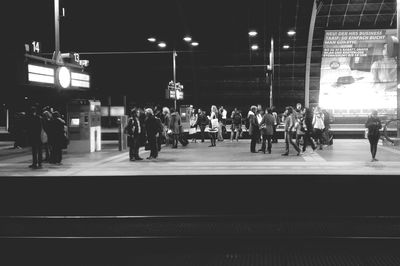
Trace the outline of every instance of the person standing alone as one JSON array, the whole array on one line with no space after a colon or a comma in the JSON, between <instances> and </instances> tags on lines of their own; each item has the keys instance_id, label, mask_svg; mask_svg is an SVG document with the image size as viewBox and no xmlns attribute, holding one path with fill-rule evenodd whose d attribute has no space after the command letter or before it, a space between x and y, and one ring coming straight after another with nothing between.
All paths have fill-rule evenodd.
<instances>
[{"instance_id":1,"label":"person standing alone","mask_svg":"<svg viewBox=\"0 0 400 266\"><path fill-rule=\"evenodd\" d=\"M380 131L379 131L382 127L380 119L378 117L378 112L375 110L373 110L366 123L365 126L368 130L368 138L370 145L370 149L372 157L372 162L377 161L379 160L375 158L377 150L377 145L379 141L380 137Z\"/></svg>"},{"instance_id":2,"label":"person standing alone","mask_svg":"<svg viewBox=\"0 0 400 266\"><path fill-rule=\"evenodd\" d=\"M27 128L29 144L31 145L32 149L32 164L28 166L33 169L38 169L42 168L42 146L41 133L43 129L42 117L37 113L37 109L36 106L32 106L30 115L28 119Z\"/></svg>"}]
</instances>

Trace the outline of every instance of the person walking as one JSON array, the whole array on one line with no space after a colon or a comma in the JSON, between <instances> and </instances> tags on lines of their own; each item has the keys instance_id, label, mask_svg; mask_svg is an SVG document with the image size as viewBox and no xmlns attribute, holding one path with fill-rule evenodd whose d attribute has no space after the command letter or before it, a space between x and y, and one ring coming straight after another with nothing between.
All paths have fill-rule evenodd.
<instances>
[{"instance_id":1,"label":"person walking","mask_svg":"<svg viewBox=\"0 0 400 266\"><path fill-rule=\"evenodd\" d=\"M272 114L272 109L268 108L265 113L261 121L260 125L260 129L262 137L262 145L261 150L265 155L266 149L266 142L267 140L268 144L267 150L270 155L271 153L272 146L271 142L273 134L273 130L274 118Z\"/></svg>"},{"instance_id":2,"label":"person walking","mask_svg":"<svg viewBox=\"0 0 400 266\"><path fill-rule=\"evenodd\" d=\"M238 109L235 106L234 110L231 115L232 122L231 129L231 134L230 138L232 143L234 136L234 135L236 132L236 136L235 136L237 143L242 129L242 116Z\"/></svg>"},{"instance_id":3,"label":"person walking","mask_svg":"<svg viewBox=\"0 0 400 266\"><path fill-rule=\"evenodd\" d=\"M142 160L144 159L139 156L140 140L140 135L142 131L143 126L141 123L139 119L140 111L136 108L131 110L130 117L124 131L128 135L129 157L130 161Z\"/></svg>"},{"instance_id":4,"label":"person walking","mask_svg":"<svg viewBox=\"0 0 400 266\"><path fill-rule=\"evenodd\" d=\"M295 133L294 130L293 132L295 116L294 118L294 112L293 108L291 106L287 107L284 113L284 116L286 116L284 123L285 125L284 129L285 131L285 153L282 154L282 156L288 156L289 154L289 143L294 147L297 152L297 156L298 156L302 153L301 152L299 148L293 140L293 138Z\"/></svg>"},{"instance_id":5,"label":"person walking","mask_svg":"<svg viewBox=\"0 0 400 266\"><path fill-rule=\"evenodd\" d=\"M381 122L378 116L378 112L375 110L373 110L366 123L365 126L368 130L368 138L370 145L370 150L372 158L371 162L378 161L378 159L376 159L377 147L380 137L380 130L382 126Z\"/></svg>"},{"instance_id":6,"label":"person walking","mask_svg":"<svg viewBox=\"0 0 400 266\"><path fill-rule=\"evenodd\" d=\"M249 134L251 138L250 149L251 152L253 153L257 153L256 148L257 141L258 141L260 137L260 133L258 120L256 116L257 108L256 106L251 106L250 110L248 114L249 126Z\"/></svg>"},{"instance_id":7,"label":"person walking","mask_svg":"<svg viewBox=\"0 0 400 266\"><path fill-rule=\"evenodd\" d=\"M212 147L216 146L216 140L218 132L219 123L218 122L218 111L216 106L212 104L211 109L211 113L209 117L208 115L209 122L210 120L209 131L211 141L211 145L208 147Z\"/></svg>"},{"instance_id":8,"label":"person walking","mask_svg":"<svg viewBox=\"0 0 400 266\"><path fill-rule=\"evenodd\" d=\"M154 116L153 110L150 108L146 108L145 111L146 116L145 125L147 137L147 140L149 144L150 148L150 156L145 159L149 159L147 160L156 159L158 156L158 152L157 139L160 133L161 133L161 129L159 124Z\"/></svg>"},{"instance_id":9,"label":"person walking","mask_svg":"<svg viewBox=\"0 0 400 266\"><path fill-rule=\"evenodd\" d=\"M171 141L170 139L170 135L168 134L169 130L169 126L171 118L170 109L167 107L163 107L163 118L162 122L164 130L163 134L164 134L166 145L167 146L169 145Z\"/></svg>"},{"instance_id":10,"label":"person walking","mask_svg":"<svg viewBox=\"0 0 400 266\"><path fill-rule=\"evenodd\" d=\"M308 145L310 145L313 150L313 153L316 149L316 146L314 142L311 137L312 137L313 131L313 126L312 122L313 118L313 115L310 108L305 108L304 111L304 126L303 145L302 152L305 152Z\"/></svg>"},{"instance_id":11,"label":"person walking","mask_svg":"<svg viewBox=\"0 0 400 266\"><path fill-rule=\"evenodd\" d=\"M324 115L322 112L321 108L318 106L316 107L315 108L313 118L313 124L314 132L315 136L318 141L319 146L319 150L322 150L324 141L323 138L323 131L325 127L324 122Z\"/></svg>"},{"instance_id":12,"label":"person walking","mask_svg":"<svg viewBox=\"0 0 400 266\"><path fill-rule=\"evenodd\" d=\"M205 130L209 122L209 121L204 111L201 110L203 109L198 109L198 117L197 124L199 125L201 132L201 142L204 142L205 136Z\"/></svg>"},{"instance_id":13,"label":"person walking","mask_svg":"<svg viewBox=\"0 0 400 266\"><path fill-rule=\"evenodd\" d=\"M171 108L171 118L169 128L171 131L172 136L173 140L173 144L172 148L177 148L178 146L178 142L180 133L181 118L178 112L173 108Z\"/></svg>"},{"instance_id":14,"label":"person walking","mask_svg":"<svg viewBox=\"0 0 400 266\"><path fill-rule=\"evenodd\" d=\"M30 112L31 110L29 117L27 121L27 125L28 141L32 148L32 164L28 166L33 169L38 169L42 168L42 146L41 133L43 128L42 121L42 117L38 114L36 106L32 106Z\"/></svg>"}]
</instances>

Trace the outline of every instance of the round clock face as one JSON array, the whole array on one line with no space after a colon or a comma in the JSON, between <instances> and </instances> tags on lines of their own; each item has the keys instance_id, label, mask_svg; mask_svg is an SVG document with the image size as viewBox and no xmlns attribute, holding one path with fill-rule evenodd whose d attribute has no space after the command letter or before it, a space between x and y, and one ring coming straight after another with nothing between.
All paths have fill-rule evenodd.
<instances>
[{"instance_id":1,"label":"round clock face","mask_svg":"<svg viewBox=\"0 0 400 266\"><path fill-rule=\"evenodd\" d=\"M60 67L58 70L58 78L59 84L60 84L62 88L68 88L70 86L71 82L71 74L68 68L64 67Z\"/></svg>"}]
</instances>

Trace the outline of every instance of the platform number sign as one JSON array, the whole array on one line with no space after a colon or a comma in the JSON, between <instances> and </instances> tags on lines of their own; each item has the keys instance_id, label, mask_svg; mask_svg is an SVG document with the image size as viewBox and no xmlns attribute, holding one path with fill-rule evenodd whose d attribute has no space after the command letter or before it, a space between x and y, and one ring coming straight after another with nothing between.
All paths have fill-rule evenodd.
<instances>
[{"instance_id":1,"label":"platform number sign","mask_svg":"<svg viewBox=\"0 0 400 266\"><path fill-rule=\"evenodd\" d=\"M32 51L35 53L40 53L40 43L36 41L33 41L32 44Z\"/></svg>"},{"instance_id":2,"label":"platform number sign","mask_svg":"<svg viewBox=\"0 0 400 266\"><path fill-rule=\"evenodd\" d=\"M74 61L79 64L80 59L79 58L79 54L78 53L74 53L73 55L74 57Z\"/></svg>"}]
</instances>

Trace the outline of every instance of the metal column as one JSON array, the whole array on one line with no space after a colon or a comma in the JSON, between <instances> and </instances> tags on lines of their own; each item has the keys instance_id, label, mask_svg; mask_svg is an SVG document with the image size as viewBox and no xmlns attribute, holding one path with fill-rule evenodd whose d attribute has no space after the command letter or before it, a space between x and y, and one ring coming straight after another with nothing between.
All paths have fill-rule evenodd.
<instances>
[{"instance_id":1,"label":"metal column","mask_svg":"<svg viewBox=\"0 0 400 266\"><path fill-rule=\"evenodd\" d=\"M310 22L309 32L307 48L306 63L305 84L305 107L309 108L310 88L310 76L311 60L312 50L313 36L315 24L317 9L316 0L314 0L311 19Z\"/></svg>"}]
</instances>

